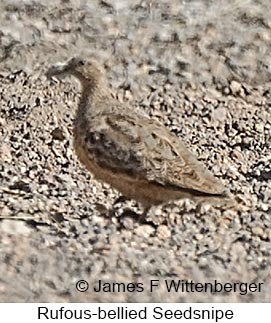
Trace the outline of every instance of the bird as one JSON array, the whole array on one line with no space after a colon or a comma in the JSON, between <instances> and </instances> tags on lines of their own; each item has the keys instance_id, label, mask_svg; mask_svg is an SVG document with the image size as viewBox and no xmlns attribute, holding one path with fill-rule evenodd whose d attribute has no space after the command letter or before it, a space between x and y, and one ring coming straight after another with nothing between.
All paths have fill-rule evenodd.
<instances>
[{"instance_id":1,"label":"bird","mask_svg":"<svg viewBox=\"0 0 271 323\"><path fill-rule=\"evenodd\" d=\"M96 60L74 57L63 63L56 63L47 70L46 75L48 79L57 78L62 78L67 75L75 77L81 85L80 100L77 108L73 128L73 143L74 149L80 161L93 175L96 180L108 183L125 197L141 203L145 209L177 200L190 199L195 201L205 199L217 200L230 199L230 194L219 179L214 176L186 147L180 138L170 131L165 125L132 107L126 102L121 102L115 97L108 85L104 68Z\"/></svg>"}]
</instances>

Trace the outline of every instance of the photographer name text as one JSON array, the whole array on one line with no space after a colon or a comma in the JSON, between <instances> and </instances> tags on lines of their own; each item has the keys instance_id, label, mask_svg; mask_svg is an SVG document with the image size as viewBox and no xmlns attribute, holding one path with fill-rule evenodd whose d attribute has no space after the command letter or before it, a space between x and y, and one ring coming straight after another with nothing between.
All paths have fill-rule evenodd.
<instances>
[{"instance_id":1,"label":"photographer name text","mask_svg":"<svg viewBox=\"0 0 271 323\"><path fill-rule=\"evenodd\" d=\"M91 285L85 280L81 280L77 282L76 287L79 292L85 292L88 290L97 293L141 293L145 291L152 293L161 288L169 293L238 293L241 295L246 295L249 293L260 293L263 288L263 283L259 282L220 282L216 280L208 282L196 282L192 280L170 279L161 280L151 279L148 283L138 282L131 282L129 283L98 280L95 284Z\"/></svg>"}]
</instances>

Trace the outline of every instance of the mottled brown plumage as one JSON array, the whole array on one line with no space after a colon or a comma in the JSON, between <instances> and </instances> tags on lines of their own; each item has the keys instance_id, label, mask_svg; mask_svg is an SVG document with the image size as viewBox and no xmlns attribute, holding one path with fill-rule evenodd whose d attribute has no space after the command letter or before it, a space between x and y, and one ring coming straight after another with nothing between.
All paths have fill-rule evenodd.
<instances>
[{"instance_id":1,"label":"mottled brown plumage","mask_svg":"<svg viewBox=\"0 0 271 323\"><path fill-rule=\"evenodd\" d=\"M74 148L80 160L97 179L110 184L128 198L134 199L140 202L146 207L174 200L185 198L199 199L206 198L220 199L229 196L221 182L216 179L187 149L179 138L169 131L165 126L143 114L137 112L127 104L121 103L112 96L106 84L103 70L94 62L73 58L66 63L52 66L47 73L48 77L64 75L73 75L80 81L82 89L81 97L74 124Z\"/></svg>"}]
</instances>

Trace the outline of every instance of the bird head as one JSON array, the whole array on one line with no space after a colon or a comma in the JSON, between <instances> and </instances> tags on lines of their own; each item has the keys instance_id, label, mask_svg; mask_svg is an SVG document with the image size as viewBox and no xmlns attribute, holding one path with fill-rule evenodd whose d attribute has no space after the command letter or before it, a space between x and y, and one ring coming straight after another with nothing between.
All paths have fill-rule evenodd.
<instances>
[{"instance_id":1,"label":"bird head","mask_svg":"<svg viewBox=\"0 0 271 323\"><path fill-rule=\"evenodd\" d=\"M68 75L72 75L79 79L83 86L90 82L94 85L97 84L104 74L102 68L93 60L85 60L78 57L74 57L63 63L58 63L52 66L46 73L47 78L58 77L62 77Z\"/></svg>"}]
</instances>

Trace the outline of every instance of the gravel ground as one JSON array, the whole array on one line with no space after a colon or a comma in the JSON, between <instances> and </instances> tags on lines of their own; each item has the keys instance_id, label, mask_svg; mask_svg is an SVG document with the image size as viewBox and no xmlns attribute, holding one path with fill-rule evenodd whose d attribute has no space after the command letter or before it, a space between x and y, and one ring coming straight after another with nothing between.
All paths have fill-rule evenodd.
<instances>
[{"instance_id":1,"label":"gravel ground","mask_svg":"<svg viewBox=\"0 0 271 323\"><path fill-rule=\"evenodd\" d=\"M271 44L270 0L175 1L61 0L22 1L2 0L0 4L0 156L0 302L123 302L164 302L271 302L271 167L271 92L270 88L271 70L270 60ZM120 100L126 101L164 123L222 180L243 206L240 210L220 208L208 204L196 205L188 200L155 208L144 224L137 220L143 209L133 201L128 201L106 185L95 181L78 161L72 149L72 123L79 95L77 84L71 80L57 82L45 80L44 73L51 64L78 54L85 57L95 56L107 70L109 82ZM204 283L216 280L222 283L231 282L264 283L262 291L241 295L237 293L168 293L163 283L165 279L181 279ZM92 292L79 293L74 284L84 278L92 287L100 279L106 282L144 283L144 292ZM148 289L150 279L158 279L161 283L152 294Z\"/></svg>"}]
</instances>

